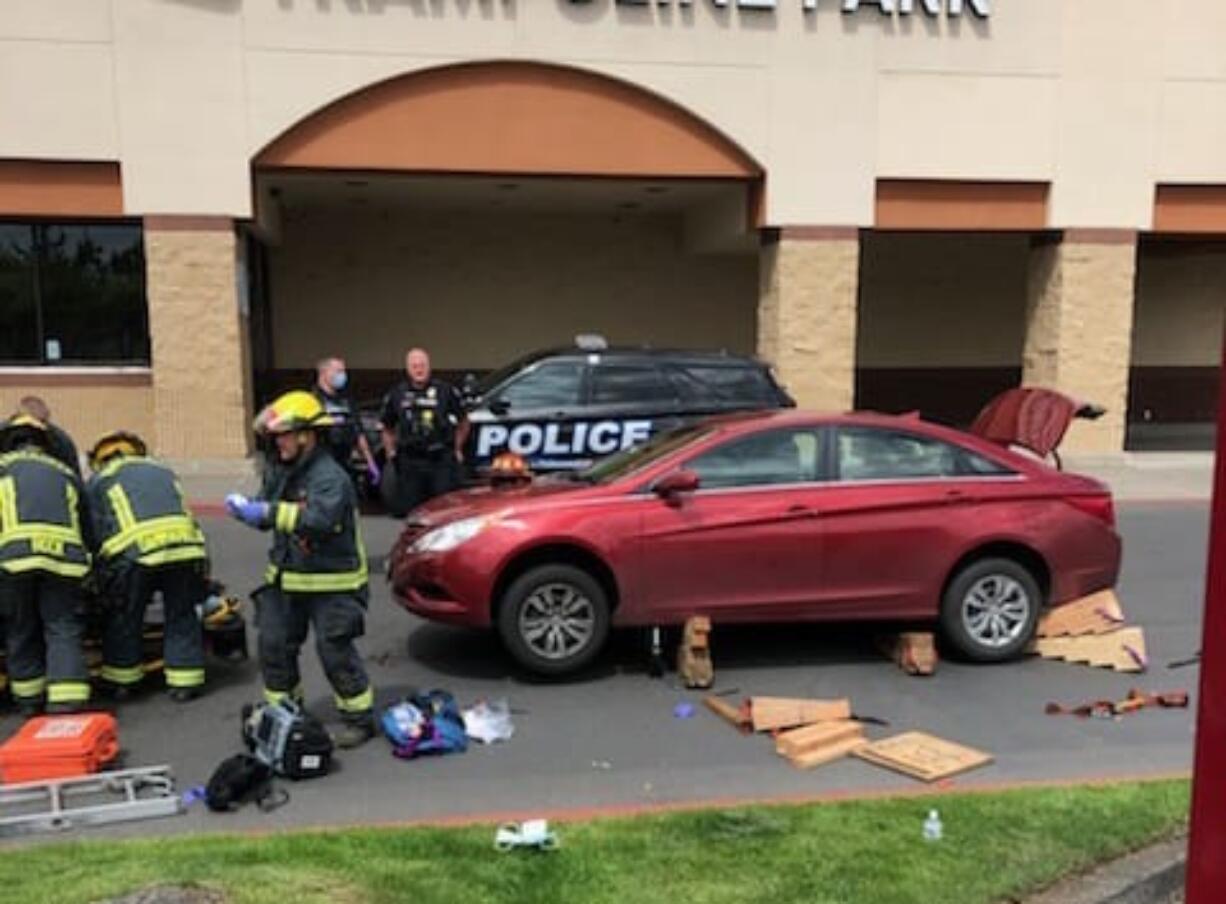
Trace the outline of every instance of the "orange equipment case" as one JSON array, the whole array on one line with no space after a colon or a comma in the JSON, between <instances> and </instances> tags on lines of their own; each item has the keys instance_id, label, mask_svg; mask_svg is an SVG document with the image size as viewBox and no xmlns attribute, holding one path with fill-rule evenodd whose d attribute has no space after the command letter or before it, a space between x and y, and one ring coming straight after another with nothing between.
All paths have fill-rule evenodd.
<instances>
[{"instance_id":1,"label":"orange equipment case","mask_svg":"<svg viewBox=\"0 0 1226 904\"><path fill-rule=\"evenodd\" d=\"M15 736L0 746L0 783L9 784L75 777L93 773L118 756L119 748L116 719L110 714L92 712L69 715L39 717L28 720Z\"/></svg>"}]
</instances>

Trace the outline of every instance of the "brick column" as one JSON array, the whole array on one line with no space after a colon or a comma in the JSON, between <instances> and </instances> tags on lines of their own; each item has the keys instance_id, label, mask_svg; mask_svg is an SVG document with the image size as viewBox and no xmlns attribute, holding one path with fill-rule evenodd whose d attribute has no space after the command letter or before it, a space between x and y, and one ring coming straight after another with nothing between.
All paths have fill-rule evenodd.
<instances>
[{"instance_id":1,"label":"brick column","mask_svg":"<svg viewBox=\"0 0 1226 904\"><path fill-rule=\"evenodd\" d=\"M854 399L857 312L860 246L858 230L851 228L796 227L765 233L760 258L760 288L758 312L758 355L774 365L777 376L802 408L839 411L851 409Z\"/></svg>"},{"instance_id":2,"label":"brick column","mask_svg":"<svg viewBox=\"0 0 1226 904\"><path fill-rule=\"evenodd\" d=\"M241 459L249 455L251 414L246 321L239 309L238 261L234 223L227 218L158 216L145 218L145 248L154 394L155 448L157 455L174 460L217 461Z\"/></svg>"},{"instance_id":3,"label":"brick column","mask_svg":"<svg viewBox=\"0 0 1226 904\"><path fill-rule=\"evenodd\" d=\"M1067 230L1062 241L1039 240L1031 250L1023 365L1023 383L1057 389L1073 397L1105 406L1109 412L1098 422L1075 421L1063 446L1066 451L1088 453L1116 453L1124 450L1134 302L1137 245L1135 232L1119 230Z\"/></svg>"}]
</instances>

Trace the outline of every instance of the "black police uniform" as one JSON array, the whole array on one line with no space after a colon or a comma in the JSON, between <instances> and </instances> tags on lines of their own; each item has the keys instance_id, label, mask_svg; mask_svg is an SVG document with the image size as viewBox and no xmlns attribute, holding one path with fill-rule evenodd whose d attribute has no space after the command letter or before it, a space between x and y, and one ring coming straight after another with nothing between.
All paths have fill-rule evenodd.
<instances>
[{"instance_id":1,"label":"black police uniform","mask_svg":"<svg viewBox=\"0 0 1226 904\"><path fill-rule=\"evenodd\" d=\"M360 423L347 396L342 393L330 393L322 389L316 384L310 391L317 398L334 425L322 433L324 445L340 466L348 471L351 467L353 453L357 446L360 428Z\"/></svg>"},{"instance_id":2,"label":"black police uniform","mask_svg":"<svg viewBox=\"0 0 1226 904\"><path fill-rule=\"evenodd\" d=\"M121 456L103 466L90 480L86 488L92 522L94 548L101 587L110 604L103 635L102 678L115 685L130 686L143 680L142 647L145 611L155 592L161 590L164 610L164 675L168 688L190 690L201 688L205 680L202 624L197 608L207 596L207 552L204 534L189 511L174 472L144 456Z\"/></svg>"},{"instance_id":3,"label":"black police uniform","mask_svg":"<svg viewBox=\"0 0 1226 904\"><path fill-rule=\"evenodd\" d=\"M381 420L384 426L395 433L397 452L395 460L396 494L391 506L394 515L401 518L414 507L457 486L459 477L454 447L456 431L465 416L462 399L457 389L444 381L433 378L420 388L403 379L385 397Z\"/></svg>"},{"instance_id":4,"label":"black police uniform","mask_svg":"<svg viewBox=\"0 0 1226 904\"><path fill-rule=\"evenodd\" d=\"M0 622L6 635L8 677L12 695L19 704L34 706L45 698L48 703L72 707L88 702L90 690L83 651L84 617L83 579L91 567L84 533L89 525L81 483L67 466L39 450L25 448L0 456Z\"/></svg>"},{"instance_id":5,"label":"black police uniform","mask_svg":"<svg viewBox=\"0 0 1226 904\"><path fill-rule=\"evenodd\" d=\"M335 694L335 702L342 716L355 722L371 719L374 693L354 641L364 634L364 618L368 595L367 559L359 528L356 493L351 481L326 450L318 446L291 465L273 464L267 470L259 498L271 504L268 526L275 533L264 585L256 594L260 658L267 702L276 703L288 696L302 698L299 652L313 626L318 655Z\"/></svg>"}]
</instances>

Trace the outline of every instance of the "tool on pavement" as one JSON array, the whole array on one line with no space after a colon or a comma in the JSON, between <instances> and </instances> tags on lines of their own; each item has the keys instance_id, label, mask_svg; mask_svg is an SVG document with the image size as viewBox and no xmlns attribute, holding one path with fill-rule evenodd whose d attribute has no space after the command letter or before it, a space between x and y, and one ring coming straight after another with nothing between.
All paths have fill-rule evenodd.
<instances>
[{"instance_id":1,"label":"tool on pavement","mask_svg":"<svg viewBox=\"0 0 1226 904\"><path fill-rule=\"evenodd\" d=\"M1049 715L1072 715L1082 718L1111 718L1147 708L1186 708L1189 704L1189 694L1185 691L1146 694L1137 689L1131 689L1125 699L1118 701L1102 700L1071 707L1055 703L1048 703L1044 711Z\"/></svg>"},{"instance_id":2,"label":"tool on pavement","mask_svg":"<svg viewBox=\"0 0 1226 904\"><path fill-rule=\"evenodd\" d=\"M174 779L169 766L163 765L43 782L32 782L0 786L0 838L45 832L62 831L79 827L177 815L184 812L184 805L174 786Z\"/></svg>"}]
</instances>

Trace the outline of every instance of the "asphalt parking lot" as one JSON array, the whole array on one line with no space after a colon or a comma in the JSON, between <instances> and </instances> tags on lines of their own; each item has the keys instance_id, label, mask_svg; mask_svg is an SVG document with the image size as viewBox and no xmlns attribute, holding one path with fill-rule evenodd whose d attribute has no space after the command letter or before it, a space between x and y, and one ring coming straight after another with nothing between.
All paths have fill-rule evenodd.
<instances>
[{"instance_id":1,"label":"asphalt parking lot","mask_svg":"<svg viewBox=\"0 0 1226 904\"><path fill-rule=\"evenodd\" d=\"M465 705L479 699L507 698L513 709L517 732L510 742L442 758L407 762L394 759L384 739L338 756L339 769L327 778L289 785L290 804L268 815L251 806L231 815L214 815L197 803L184 817L92 830L92 836L385 823L627 807L682 802L843 795L914 789L918 784L851 759L802 773L774 755L769 738L742 736L699 706L693 719L677 719L672 712L679 701L699 702L703 694L679 689L673 677L649 678L637 635L620 636L592 672L566 684L542 684L517 671L490 635L424 623L395 606L381 577L375 577L364 648L380 704L392 701L411 687L448 689ZM1167 662L1192 656L1199 647L1208 509L1203 502L1121 505L1120 522L1126 545L1121 595L1129 619L1146 629L1153 668L1138 677L1037 659L992 668L945 662L933 678L908 678L874 651L871 628L860 626L719 629L712 634L717 690L738 689L737 695L851 696L856 713L887 719L891 728L869 727L870 737L918 728L992 752L996 763L953 781L955 789L1020 782L1172 774L1191 768L1194 711L1145 711L1115 722L1046 716L1043 704L1123 697L1130 687L1196 690L1197 667L1168 671ZM205 782L220 760L239 750L239 707L260 697L255 659L244 664L212 666L207 697L180 707L153 693L118 710L127 765L171 764L183 789ZM222 519L208 518L216 574L237 592L255 586L263 564L266 538ZM331 696L309 644L304 654L308 707L332 719ZM387 518L369 518L364 530L377 569L397 527ZM0 737L7 737L20 724L11 712L0 719Z\"/></svg>"}]
</instances>

